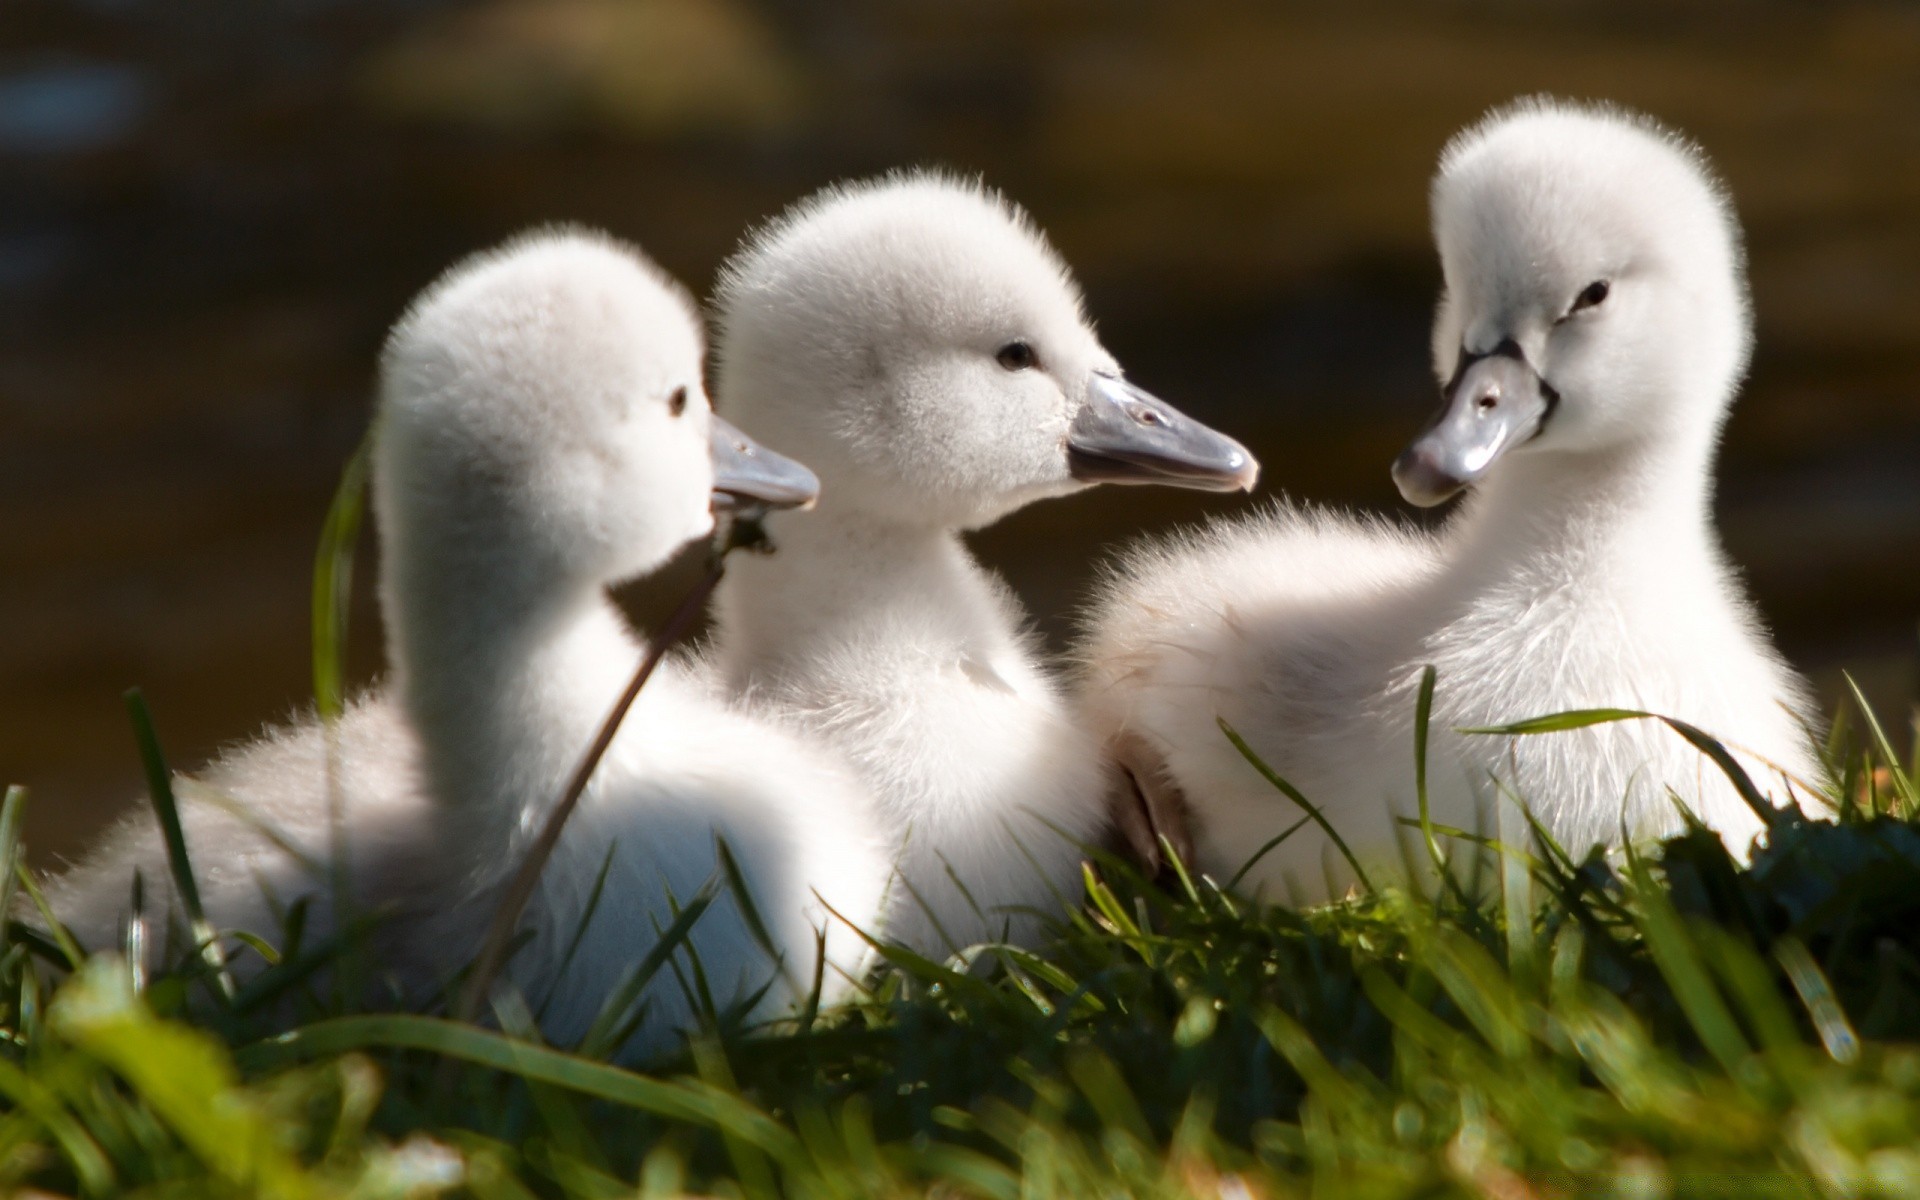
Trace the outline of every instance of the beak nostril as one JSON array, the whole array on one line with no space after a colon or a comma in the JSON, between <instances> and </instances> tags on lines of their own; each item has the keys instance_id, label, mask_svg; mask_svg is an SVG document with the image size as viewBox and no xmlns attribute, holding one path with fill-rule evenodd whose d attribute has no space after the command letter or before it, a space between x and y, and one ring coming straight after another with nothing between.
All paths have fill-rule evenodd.
<instances>
[{"instance_id":1,"label":"beak nostril","mask_svg":"<svg viewBox=\"0 0 1920 1200\"><path fill-rule=\"evenodd\" d=\"M1478 409L1483 412L1489 412L1498 407L1498 398L1496 394L1489 393L1480 397L1477 402Z\"/></svg>"}]
</instances>

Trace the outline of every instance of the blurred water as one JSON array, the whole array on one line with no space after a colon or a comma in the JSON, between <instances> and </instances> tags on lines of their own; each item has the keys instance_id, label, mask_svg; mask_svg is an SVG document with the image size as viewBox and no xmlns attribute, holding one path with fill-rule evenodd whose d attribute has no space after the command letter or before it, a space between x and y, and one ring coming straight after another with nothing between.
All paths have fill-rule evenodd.
<instances>
[{"instance_id":1,"label":"blurred water","mask_svg":"<svg viewBox=\"0 0 1920 1200\"><path fill-rule=\"evenodd\" d=\"M0 155L48 155L98 152L131 135L148 103L140 76L125 67L101 63L73 63L20 70L0 77Z\"/></svg>"},{"instance_id":2,"label":"blurred water","mask_svg":"<svg viewBox=\"0 0 1920 1200\"><path fill-rule=\"evenodd\" d=\"M118 692L142 683L175 759L186 765L302 702L310 545L339 465L361 432L379 338L410 293L458 255L539 220L586 220L637 240L698 290L745 227L830 179L929 162L981 173L1027 204L1079 271L1105 338L1140 383L1244 438L1266 462L1266 487L1329 502L1398 509L1384 468L1433 402L1424 331L1436 279L1424 226L1425 181L1442 143L1491 104L1535 90L1611 98L1651 111L1696 135L1724 171L1747 223L1761 338L1750 385L1729 430L1720 505L1729 546L1789 653L1833 691L1844 664L1898 715L1912 693L1920 524L1920 14L1906 5L1615 2L1307 4L977 0L967 6L876 0L821 7L794 0L201 1L191 4L8 0L0 51L0 772L37 788L31 835L42 851L65 849L138 786ZM1103 548L1135 532L1245 503L1149 490L1107 491L1031 509L976 538L1057 639ZM363 604L355 669L367 679L380 659Z\"/></svg>"}]
</instances>

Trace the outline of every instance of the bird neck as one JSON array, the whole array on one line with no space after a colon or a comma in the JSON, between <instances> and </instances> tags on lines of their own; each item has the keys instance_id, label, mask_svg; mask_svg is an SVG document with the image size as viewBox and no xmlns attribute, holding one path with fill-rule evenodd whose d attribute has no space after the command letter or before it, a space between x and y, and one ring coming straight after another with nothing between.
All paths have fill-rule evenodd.
<instances>
[{"instance_id":1,"label":"bird neck","mask_svg":"<svg viewBox=\"0 0 1920 1200\"><path fill-rule=\"evenodd\" d=\"M403 562L389 565L384 595L395 689L420 738L433 797L447 811L457 811L461 835L477 846L508 847L535 833L638 664L641 649L601 587L587 582L558 583L495 553L485 563Z\"/></svg>"},{"instance_id":2,"label":"bird neck","mask_svg":"<svg viewBox=\"0 0 1920 1200\"><path fill-rule=\"evenodd\" d=\"M1474 589L1525 576L1529 590L1561 584L1627 586L1693 583L1692 575L1703 571L1717 579L1724 572L1711 522L1713 435L1697 437L1647 438L1603 450L1578 453L1520 453L1504 461L1468 501L1455 527L1457 579Z\"/></svg>"},{"instance_id":3,"label":"bird neck","mask_svg":"<svg viewBox=\"0 0 1920 1200\"><path fill-rule=\"evenodd\" d=\"M853 636L909 622L917 637L948 641L961 651L1011 634L1001 630L1003 608L997 591L952 530L890 519L866 509L836 506L826 498L815 512L783 519L772 532L779 549L770 556L737 556L716 597L717 650L722 667L735 687L771 674Z\"/></svg>"}]
</instances>

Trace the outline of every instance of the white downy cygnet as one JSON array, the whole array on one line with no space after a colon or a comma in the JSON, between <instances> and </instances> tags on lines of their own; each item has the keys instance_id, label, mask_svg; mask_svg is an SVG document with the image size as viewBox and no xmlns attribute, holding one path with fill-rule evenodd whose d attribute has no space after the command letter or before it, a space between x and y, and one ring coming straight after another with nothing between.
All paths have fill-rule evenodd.
<instances>
[{"instance_id":1,"label":"white downy cygnet","mask_svg":"<svg viewBox=\"0 0 1920 1200\"><path fill-rule=\"evenodd\" d=\"M1750 322L1738 228L1727 197L1692 144L1637 115L1537 99L1497 111L1447 146L1432 190L1433 223L1445 279L1431 343L1445 407L1393 466L1402 495L1422 507L1474 489L1438 534L1288 507L1135 550L1104 588L1082 645L1084 702L1094 725L1136 777L1146 812L1121 799L1121 823L1174 835L1202 869L1226 880L1303 813L1238 753L1216 724L1223 718L1272 769L1318 806L1361 858L1394 867L1416 809L1414 720L1423 667L1438 669L1429 751L1431 820L1527 841L1496 793L1510 788L1569 852L1670 832L1682 823L1669 789L1742 853L1761 824L1709 759L1660 722L1642 720L1526 737L1456 733L1572 709L1616 706L1674 716L1726 741L1761 786L1784 798L1783 772L1802 786L1817 777L1803 723L1804 688L1767 642L1710 526L1711 465L1722 424L1749 356ZM1258 860L1247 886L1310 900L1352 880L1323 834L1309 823Z\"/></svg>"},{"instance_id":2,"label":"white downy cygnet","mask_svg":"<svg viewBox=\"0 0 1920 1200\"><path fill-rule=\"evenodd\" d=\"M644 653L604 591L609 584L646 575L715 524L709 501L727 493L786 507L812 499L817 485L806 469L761 449L712 416L701 381L702 335L686 295L637 252L598 235L553 230L464 261L426 291L394 329L384 355L373 478L392 680L343 719L336 757L355 907L397 909L377 940L385 966L410 989L440 982L475 956L497 899ZM710 682L671 658L660 667L631 710L568 823L521 923L535 934L507 966L553 1042L572 1044L674 916L717 871L716 838L730 847L781 961L774 962L725 888L687 940L719 1005L731 1006L767 989L755 1013L771 1016L810 989L823 932L829 1000L862 965L865 943L825 909L873 925L891 873L863 791L837 761L719 697ZM186 831L213 924L275 933L265 891L327 903L326 882L248 834L244 821L191 807ZM203 778L323 860L328 846L323 734L310 721L224 760ZM55 909L92 941L110 941L136 865L152 890L166 879L164 853L148 821L132 823L51 890ZM647 1018L626 1054L644 1057L694 1021L690 981L664 968L647 993ZM604 874L586 931L568 955Z\"/></svg>"},{"instance_id":3,"label":"white downy cygnet","mask_svg":"<svg viewBox=\"0 0 1920 1200\"><path fill-rule=\"evenodd\" d=\"M937 957L988 940L1026 941L1079 896L1082 845L1103 833L1107 768L1022 629L1024 616L1003 584L974 561L958 537L1026 504L1103 481L1173 483L1222 491L1250 487L1258 467L1245 449L1128 384L1089 326L1067 269L1020 210L978 185L917 173L829 190L800 204L753 237L722 272L716 393L723 408L811 462L825 483L819 510L783 534L784 554L741 564L718 593L716 659L732 685L779 709L799 730L846 753L876 795L895 839L901 877L885 921L890 938Z\"/></svg>"}]
</instances>

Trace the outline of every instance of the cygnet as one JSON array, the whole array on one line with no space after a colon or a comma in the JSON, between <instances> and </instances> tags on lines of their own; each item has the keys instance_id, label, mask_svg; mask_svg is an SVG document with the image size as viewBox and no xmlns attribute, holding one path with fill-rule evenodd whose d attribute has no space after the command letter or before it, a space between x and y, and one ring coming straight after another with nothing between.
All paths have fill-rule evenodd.
<instances>
[{"instance_id":1,"label":"cygnet","mask_svg":"<svg viewBox=\"0 0 1920 1200\"><path fill-rule=\"evenodd\" d=\"M803 467L765 451L711 415L701 380L702 334L686 295L637 251L594 233L542 231L462 262L424 292L393 330L383 358L373 480L392 678L337 726L331 774L323 729L311 719L223 759L189 787L220 791L250 816L189 805L185 831L212 923L274 936L277 909L310 896L316 933L330 926L328 788L340 796L353 910L391 912L375 939L381 966L418 1003L473 959L502 889L644 653L604 591L609 584L645 576L714 526L709 497L739 496L783 508L812 500L817 483ZM698 1021L689 952L718 1005L769 1018L807 996L824 945L826 999L845 993L865 960L865 943L846 921L876 929L890 869L865 791L837 761L729 701L685 663L668 659L635 702L566 827L521 925L533 935L506 968L556 1044L573 1044L675 916L718 871L721 839L737 861L771 947L766 947L726 887L644 995L645 1015L623 1056L644 1059ZM152 908L178 910L151 818L130 821L49 889L54 909L89 945L111 944L125 915L132 872L141 871ZM294 857L254 830L257 821L277 829L301 854Z\"/></svg>"},{"instance_id":2,"label":"cygnet","mask_svg":"<svg viewBox=\"0 0 1920 1200\"><path fill-rule=\"evenodd\" d=\"M1103 836L1108 769L1041 660L1009 589L973 560L959 537L1031 502L1102 482L1165 483L1224 491L1251 487L1258 467L1247 450L1130 384L1094 334L1069 271L1022 212L993 192L939 175L911 174L831 189L799 204L750 238L721 275L716 395L723 409L809 461L825 483L819 510L783 534L783 555L741 564L717 595L716 660L733 687L777 708L796 729L847 754L883 809L902 874L885 922L890 937L922 952L941 956L990 940L1030 941L1080 894L1082 846Z\"/></svg>"},{"instance_id":3,"label":"cygnet","mask_svg":"<svg viewBox=\"0 0 1920 1200\"><path fill-rule=\"evenodd\" d=\"M1712 461L1723 423L1748 359L1752 328L1738 227L1728 197L1693 144L1636 114L1534 98L1494 112L1446 147L1432 191L1432 217L1444 278L1431 344L1444 406L1392 468L1403 497L1422 507L1471 491L1437 533L1288 506L1135 549L1103 588L1082 643L1084 706L1099 735L1130 768L1140 797L1120 796L1120 814L1151 863L1158 832L1223 881L1297 821L1246 873L1247 887L1306 901L1341 892L1354 878L1330 840L1240 754L1217 725L1223 719L1270 768L1318 806L1363 863L1386 869L1428 856L1407 824L1417 816L1414 720L1423 668L1437 669L1427 781L1434 824L1528 840L1504 794L1524 802L1568 852L1669 833L1682 824L1676 796L1738 851L1746 851L1761 822L1713 763L1661 722L1642 720L1525 737L1461 733L1573 709L1621 707L1678 717L1723 740L1775 797L1819 779L1805 727L1806 690L1769 644L1711 528Z\"/></svg>"}]
</instances>

